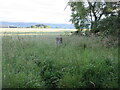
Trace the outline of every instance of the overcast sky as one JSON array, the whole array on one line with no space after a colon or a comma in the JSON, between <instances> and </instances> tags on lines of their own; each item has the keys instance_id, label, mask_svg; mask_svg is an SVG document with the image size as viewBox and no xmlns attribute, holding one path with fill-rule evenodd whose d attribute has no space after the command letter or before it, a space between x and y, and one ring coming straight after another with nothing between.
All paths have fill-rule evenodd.
<instances>
[{"instance_id":1,"label":"overcast sky","mask_svg":"<svg viewBox=\"0 0 120 90\"><path fill-rule=\"evenodd\" d=\"M4 21L17 22L33 22L50 23L59 23L67 24L71 23L69 22L70 16L71 14L70 9L68 6L66 10L63 9L67 6L66 5L68 0L0 0L0 21Z\"/></svg>"}]
</instances>

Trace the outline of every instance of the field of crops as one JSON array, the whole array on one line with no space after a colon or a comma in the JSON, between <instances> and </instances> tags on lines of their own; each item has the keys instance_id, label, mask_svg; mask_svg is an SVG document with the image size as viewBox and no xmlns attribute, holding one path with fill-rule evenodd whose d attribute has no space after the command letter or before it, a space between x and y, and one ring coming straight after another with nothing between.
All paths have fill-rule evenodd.
<instances>
[{"instance_id":1,"label":"field of crops","mask_svg":"<svg viewBox=\"0 0 120 90\"><path fill-rule=\"evenodd\" d=\"M70 34L72 32L76 31L76 29L46 29L32 28L0 28L0 35L5 36L3 35L8 35L6 36L11 35L63 35Z\"/></svg>"},{"instance_id":2,"label":"field of crops","mask_svg":"<svg viewBox=\"0 0 120 90\"><path fill-rule=\"evenodd\" d=\"M118 47L116 46L109 46L109 48L106 44L106 40L105 39L101 41L101 37L97 37L93 36L90 37L82 36L71 35L71 36L61 34L62 39L63 37L63 42L61 45L57 46L55 42L55 38L61 33L52 35L51 34L50 32L48 35L33 35L33 30L31 35L18 35L20 34L12 35L7 35L7 33L3 32L4 34L2 38L2 82L3 88L117 88L118 86ZM40 32L36 32L34 33L38 33ZM10 32L13 33L15 32Z\"/></svg>"}]
</instances>

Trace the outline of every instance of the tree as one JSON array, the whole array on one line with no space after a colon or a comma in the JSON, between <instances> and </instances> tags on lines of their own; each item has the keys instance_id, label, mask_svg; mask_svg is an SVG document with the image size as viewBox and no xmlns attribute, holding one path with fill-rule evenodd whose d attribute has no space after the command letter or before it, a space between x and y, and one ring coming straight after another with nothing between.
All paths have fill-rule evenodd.
<instances>
[{"instance_id":1,"label":"tree","mask_svg":"<svg viewBox=\"0 0 120 90\"><path fill-rule=\"evenodd\" d=\"M84 6L82 2L77 3L79 2L72 2L70 3L69 4L71 8L72 13L71 17L73 17L69 20L72 21L73 25L74 23L75 28L79 30L84 27L85 27L85 24L84 24L86 20L86 15L87 17L86 13L87 15L86 8L84 8Z\"/></svg>"},{"instance_id":2,"label":"tree","mask_svg":"<svg viewBox=\"0 0 120 90\"><path fill-rule=\"evenodd\" d=\"M31 26L31 28L37 28L37 26Z\"/></svg>"},{"instance_id":3,"label":"tree","mask_svg":"<svg viewBox=\"0 0 120 90\"><path fill-rule=\"evenodd\" d=\"M117 16L117 14L116 10L117 6L116 7L117 3L118 2L94 2L93 6L89 1L88 4L89 2L89 7L91 10L91 15L92 13L91 19L92 17L95 19L91 21L91 29L93 29L95 33L100 31L99 30L97 27L99 22L99 21L103 19L103 17L108 19L108 17L115 16Z\"/></svg>"},{"instance_id":4,"label":"tree","mask_svg":"<svg viewBox=\"0 0 120 90\"><path fill-rule=\"evenodd\" d=\"M118 28L119 30L118 25L119 27L118 23L119 25L118 21L118 17L114 16L109 16L111 17L108 17L104 19L102 19L102 20L98 22L97 28L103 35L107 35L118 36L118 32L119 34L118 30L119 32Z\"/></svg>"},{"instance_id":5,"label":"tree","mask_svg":"<svg viewBox=\"0 0 120 90\"><path fill-rule=\"evenodd\" d=\"M31 26L31 28L49 28L51 27L43 24L39 24Z\"/></svg>"},{"instance_id":6,"label":"tree","mask_svg":"<svg viewBox=\"0 0 120 90\"><path fill-rule=\"evenodd\" d=\"M106 2L103 0L102 0L99 2L89 2L90 0L89 1L87 0L87 2L69 2L69 7L70 5L72 13L71 17L72 17L70 20L74 25L77 30L78 28L78 32L81 28L88 28L90 23L91 27L89 28L94 30L91 30L96 33L96 32L100 31L96 28L98 24L98 23L101 19L106 18L108 17L117 15L116 9L117 7L117 2Z\"/></svg>"}]
</instances>

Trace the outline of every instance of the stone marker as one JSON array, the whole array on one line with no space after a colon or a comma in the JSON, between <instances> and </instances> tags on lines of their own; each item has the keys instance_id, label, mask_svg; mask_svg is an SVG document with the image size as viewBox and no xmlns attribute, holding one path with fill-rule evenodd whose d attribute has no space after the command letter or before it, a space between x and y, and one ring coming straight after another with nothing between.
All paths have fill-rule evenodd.
<instances>
[{"instance_id":1,"label":"stone marker","mask_svg":"<svg viewBox=\"0 0 120 90\"><path fill-rule=\"evenodd\" d=\"M58 36L60 37L56 37L56 43L57 45L61 45L62 43L62 37Z\"/></svg>"}]
</instances>

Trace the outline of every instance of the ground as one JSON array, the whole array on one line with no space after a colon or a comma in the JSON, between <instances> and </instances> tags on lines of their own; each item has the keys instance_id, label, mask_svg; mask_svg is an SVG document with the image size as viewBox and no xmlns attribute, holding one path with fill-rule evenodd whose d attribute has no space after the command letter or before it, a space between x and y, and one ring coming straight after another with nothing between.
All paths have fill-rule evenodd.
<instances>
[{"instance_id":1,"label":"ground","mask_svg":"<svg viewBox=\"0 0 120 90\"><path fill-rule=\"evenodd\" d=\"M56 38L58 34L56 35L10 35L8 36L4 33L2 40L2 72L3 88L49 88L47 87L54 88L84 88L88 87L97 88L117 88L118 86L118 81L117 83L118 77L118 52L117 54L118 47L116 46L112 46L108 47L105 42L105 40L101 41L101 37L97 37L93 36L89 37L83 36L69 35L60 35L63 39L63 41L62 45L57 46L55 42L55 38Z\"/></svg>"}]
</instances>

